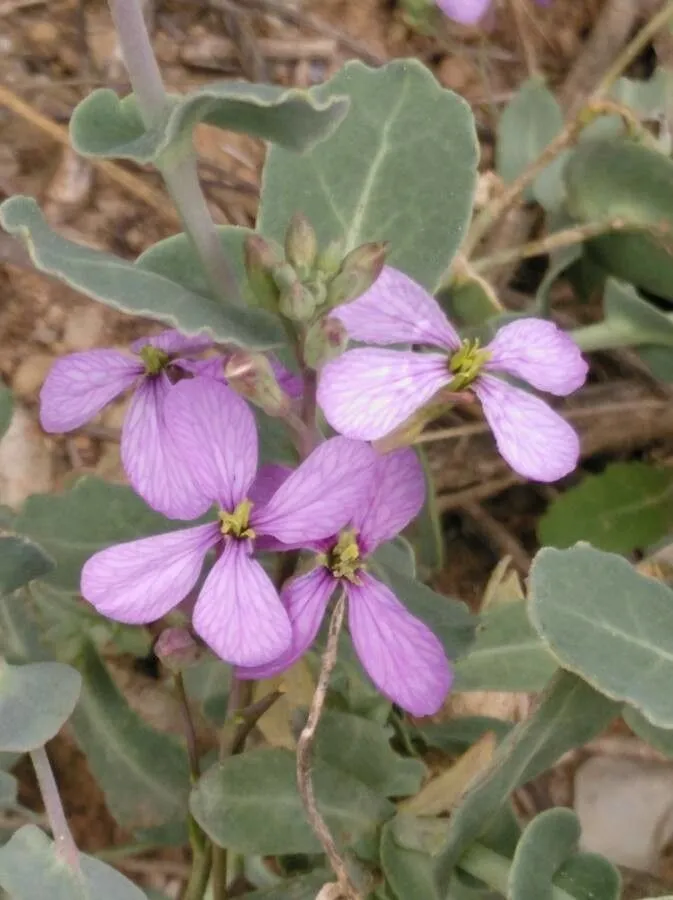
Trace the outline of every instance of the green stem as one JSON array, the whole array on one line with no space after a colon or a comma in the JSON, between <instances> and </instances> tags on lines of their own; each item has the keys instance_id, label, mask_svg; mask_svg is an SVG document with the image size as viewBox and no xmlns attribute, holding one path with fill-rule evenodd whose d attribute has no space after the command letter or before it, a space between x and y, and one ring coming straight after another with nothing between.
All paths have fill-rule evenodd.
<instances>
[{"instance_id":1,"label":"green stem","mask_svg":"<svg viewBox=\"0 0 673 900\"><path fill-rule=\"evenodd\" d=\"M67 822L52 768L44 746L30 752L38 784L55 844L57 853L71 869L78 871L80 867L79 852Z\"/></svg>"},{"instance_id":2,"label":"green stem","mask_svg":"<svg viewBox=\"0 0 673 900\"><path fill-rule=\"evenodd\" d=\"M637 340L638 336L631 327L620 325L620 323L606 320L600 322L576 328L569 332L570 336L583 352L589 352L614 349L639 345L647 342Z\"/></svg>"},{"instance_id":3,"label":"green stem","mask_svg":"<svg viewBox=\"0 0 673 900\"><path fill-rule=\"evenodd\" d=\"M181 900L202 900L205 894L207 889L211 871L213 855L213 847L209 843L198 855L193 857L192 867L189 880L181 896Z\"/></svg>"},{"instance_id":4,"label":"green stem","mask_svg":"<svg viewBox=\"0 0 673 900\"><path fill-rule=\"evenodd\" d=\"M506 897L508 896L508 882L512 861L479 844L473 844L463 855L459 860L458 867L486 884L494 890ZM552 900L577 900L573 896L561 888L552 885Z\"/></svg>"},{"instance_id":5,"label":"green stem","mask_svg":"<svg viewBox=\"0 0 673 900\"><path fill-rule=\"evenodd\" d=\"M226 303L242 303L239 290L233 271L223 253L220 241L199 182L195 155L192 149L190 144L183 148L171 148L172 152L156 163L177 208L186 232L200 258L215 296ZM171 106L153 50L139 0L108 0L121 51L144 125L149 129L159 125Z\"/></svg>"}]
</instances>

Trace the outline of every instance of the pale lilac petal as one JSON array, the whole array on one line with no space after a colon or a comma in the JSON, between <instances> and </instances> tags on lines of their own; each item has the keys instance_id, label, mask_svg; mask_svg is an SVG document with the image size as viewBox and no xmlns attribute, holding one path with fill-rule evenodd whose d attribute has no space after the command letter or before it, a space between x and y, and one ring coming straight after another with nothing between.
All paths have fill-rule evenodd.
<instances>
[{"instance_id":1,"label":"pale lilac petal","mask_svg":"<svg viewBox=\"0 0 673 900\"><path fill-rule=\"evenodd\" d=\"M502 371L525 381L539 390L562 396L568 395L583 385L588 374L588 366L575 342L553 323L542 319L531 318L516 320L501 328L487 348L492 355L485 369L492 371Z\"/></svg>"},{"instance_id":2,"label":"pale lilac petal","mask_svg":"<svg viewBox=\"0 0 673 900\"><path fill-rule=\"evenodd\" d=\"M169 518L178 519L193 519L205 513L213 503L214 498L204 496L192 478L190 462L181 452L181 448L174 442L167 428L166 417L166 400L175 388L164 373L157 376L145 377L133 396L122 428L121 445L121 456L123 465L132 486L149 505Z\"/></svg>"},{"instance_id":3,"label":"pale lilac petal","mask_svg":"<svg viewBox=\"0 0 673 900\"><path fill-rule=\"evenodd\" d=\"M135 353L139 353L142 348L149 344L153 347L170 354L191 354L200 352L213 346L213 339L205 335L187 336L174 329L169 329L153 336L140 338L131 344L131 350Z\"/></svg>"},{"instance_id":4,"label":"pale lilac petal","mask_svg":"<svg viewBox=\"0 0 673 900\"><path fill-rule=\"evenodd\" d=\"M381 543L394 537L421 511L425 497L425 480L422 466L415 452L407 447L379 457L372 481L372 489L368 500L357 507L353 523L359 534L359 544L365 555L370 554Z\"/></svg>"},{"instance_id":5,"label":"pale lilac petal","mask_svg":"<svg viewBox=\"0 0 673 900\"><path fill-rule=\"evenodd\" d=\"M366 440L376 440L387 435L403 423L451 381L447 357L439 354L363 348L349 351L323 368L320 376L317 398L327 420L334 429L350 437Z\"/></svg>"},{"instance_id":6,"label":"pale lilac petal","mask_svg":"<svg viewBox=\"0 0 673 900\"><path fill-rule=\"evenodd\" d=\"M258 453L257 433L254 418L245 401L223 383L214 379L201 377L182 381L173 387L167 399L166 410L169 433L187 464L192 478L204 498L218 502L222 508L230 512L245 498L256 473Z\"/></svg>"},{"instance_id":7,"label":"pale lilac petal","mask_svg":"<svg viewBox=\"0 0 673 900\"><path fill-rule=\"evenodd\" d=\"M298 399L303 394L303 382L302 378L285 367L274 354L269 354L268 358L272 369L278 383L281 388L287 395L293 399Z\"/></svg>"},{"instance_id":8,"label":"pale lilac petal","mask_svg":"<svg viewBox=\"0 0 673 900\"><path fill-rule=\"evenodd\" d=\"M57 433L70 431L86 423L118 395L131 386L143 372L143 367L134 359L115 350L95 349L65 356L55 362L45 380L40 393L40 423L46 432Z\"/></svg>"},{"instance_id":9,"label":"pale lilac petal","mask_svg":"<svg viewBox=\"0 0 673 900\"><path fill-rule=\"evenodd\" d=\"M216 544L220 536L217 524L210 524L188 529L176 531L110 547L97 553L84 564L81 577L81 593L101 614L114 620L132 624L140 624L157 620L179 604L197 582L207 551Z\"/></svg>"},{"instance_id":10,"label":"pale lilac petal","mask_svg":"<svg viewBox=\"0 0 673 900\"><path fill-rule=\"evenodd\" d=\"M462 24L476 24L483 16L491 4L491 0L436 0L438 7L450 18Z\"/></svg>"},{"instance_id":11,"label":"pale lilac petal","mask_svg":"<svg viewBox=\"0 0 673 900\"><path fill-rule=\"evenodd\" d=\"M276 659L266 665L252 668L240 668L236 670L237 677L244 679L261 679L270 678L284 671L294 664L310 647L315 639L326 610L327 604L338 582L325 567L318 567L309 573L291 580L281 593L281 600L287 610L292 628L292 643L290 649Z\"/></svg>"},{"instance_id":12,"label":"pale lilac petal","mask_svg":"<svg viewBox=\"0 0 673 900\"><path fill-rule=\"evenodd\" d=\"M269 534L286 544L303 544L333 535L350 522L358 505L368 496L369 484L376 466L377 455L368 444L341 437L334 437L320 444L298 468L290 475L265 506L252 509L251 525L261 534Z\"/></svg>"},{"instance_id":13,"label":"pale lilac petal","mask_svg":"<svg viewBox=\"0 0 673 900\"><path fill-rule=\"evenodd\" d=\"M195 630L216 655L233 665L249 667L268 663L287 651L292 639L290 620L274 586L261 565L251 557L248 542L229 539L221 556L216 562L207 577L194 609L193 622Z\"/></svg>"},{"instance_id":14,"label":"pale lilac petal","mask_svg":"<svg viewBox=\"0 0 673 900\"><path fill-rule=\"evenodd\" d=\"M293 469L288 466L273 463L261 466L248 493L248 498L257 506L261 506L267 504L271 498L292 473Z\"/></svg>"},{"instance_id":15,"label":"pale lilac petal","mask_svg":"<svg viewBox=\"0 0 673 900\"><path fill-rule=\"evenodd\" d=\"M181 358L174 360L172 365L177 367L195 376L200 376L214 378L220 381L225 382L224 368L227 358L226 356L217 356L201 360L196 360Z\"/></svg>"},{"instance_id":16,"label":"pale lilac petal","mask_svg":"<svg viewBox=\"0 0 673 900\"><path fill-rule=\"evenodd\" d=\"M447 695L452 681L452 671L440 641L425 625L409 613L389 588L366 573L361 573L361 585L347 584L349 628L355 649L365 669L378 689L391 700L413 715L422 716L434 714L439 710Z\"/></svg>"},{"instance_id":17,"label":"pale lilac petal","mask_svg":"<svg viewBox=\"0 0 673 900\"><path fill-rule=\"evenodd\" d=\"M487 421L493 431L500 454L516 472L528 479L541 482L553 482L572 472L578 464L580 452L579 438L571 426L544 402L533 395L490 376L482 376L475 383L473 387L482 404Z\"/></svg>"},{"instance_id":18,"label":"pale lilac petal","mask_svg":"<svg viewBox=\"0 0 673 900\"><path fill-rule=\"evenodd\" d=\"M452 350L460 346L460 338L435 299L423 288L402 272L391 267L385 267L373 286L356 300L334 309L331 315L341 320L352 339L372 344L424 344Z\"/></svg>"}]
</instances>

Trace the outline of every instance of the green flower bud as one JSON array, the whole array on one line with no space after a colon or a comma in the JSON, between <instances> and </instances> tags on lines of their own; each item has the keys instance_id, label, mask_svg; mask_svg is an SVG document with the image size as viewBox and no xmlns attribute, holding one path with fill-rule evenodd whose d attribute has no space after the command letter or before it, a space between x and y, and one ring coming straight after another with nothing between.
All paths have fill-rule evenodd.
<instances>
[{"instance_id":1,"label":"green flower bud","mask_svg":"<svg viewBox=\"0 0 673 900\"><path fill-rule=\"evenodd\" d=\"M296 213L292 218L288 227L285 238L285 252L287 261L295 268L300 275L307 275L312 269L316 260L318 249L317 238L315 232L307 218L302 213Z\"/></svg>"},{"instance_id":2,"label":"green flower bud","mask_svg":"<svg viewBox=\"0 0 673 900\"><path fill-rule=\"evenodd\" d=\"M301 322L305 322L311 319L316 309L316 301L311 291L304 286L301 282L297 281L281 292L279 304L280 313L286 318L292 321Z\"/></svg>"},{"instance_id":3,"label":"green flower bud","mask_svg":"<svg viewBox=\"0 0 673 900\"><path fill-rule=\"evenodd\" d=\"M261 235L253 234L244 239L244 263L248 279L249 288L255 302L260 306L277 314L279 297L279 291L273 276L273 272L278 266L282 266L284 261L280 248L264 239Z\"/></svg>"},{"instance_id":4,"label":"green flower bud","mask_svg":"<svg viewBox=\"0 0 673 900\"><path fill-rule=\"evenodd\" d=\"M320 318L309 327L306 333L303 346L303 359L310 368L318 370L328 362L343 353L348 343L348 335L345 327L339 319L326 317Z\"/></svg>"},{"instance_id":5,"label":"green flower bud","mask_svg":"<svg viewBox=\"0 0 673 900\"><path fill-rule=\"evenodd\" d=\"M329 284L327 294L327 303L331 308L345 303L351 302L364 293L375 283L383 268L387 251L389 246L387 242L373 242L362 245L349 253L344 259L339 271Z\"/></svg>"},{"instance_id":6,"label":"green flower bud","mask_svg":"<svg viewBox=\"0 0 673 900\"><path fill-rule=\"evenodd\" d=\"M339 271L343 257L343 253L340 241L331 241L325 249L319 252L316 260L315 267L316 271L320 273L326 278L331 278Z\"/></svg>"},{"instance_id":7,"label":"green flower bud","mask_svg":"<svg viewBox=\"0 0 673 900\"><path fill-rule=\"evenodd\" d=\"M285 416L290 407L290 399L278 383L268 358L262 354L241 350L232 353L225 366L225 376L230 387L250 402L259 407L270 416L279 417Z\"/></svg>"}]
</instances>

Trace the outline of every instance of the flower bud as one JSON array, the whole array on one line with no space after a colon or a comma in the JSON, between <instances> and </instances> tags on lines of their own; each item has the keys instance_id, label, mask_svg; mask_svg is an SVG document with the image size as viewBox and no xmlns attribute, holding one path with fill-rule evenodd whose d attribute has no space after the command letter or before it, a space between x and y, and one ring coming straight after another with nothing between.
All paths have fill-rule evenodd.
<instances>
[{"instance_id":1,"label":"flower bud","mask_svg":"<svg viewBox=\"0 0 673 900\"><path fill-rule=\"evenodd\" d=\"M301 282L297 281L281 292L279 303L279 309L281 314L286 318L292 321L303 322L308 321L314 314L316 307L316 302L312 292L305 287Z\"/></svg>"},{"instance_id":2,"label":"flower bud","mask_svg":"<svg viewBox=\"0 0 673 900\"><path fill-rule=\"evenodd\" d=\"M389 246L387 242L373 242L362 245L349 253L344 259L339 271L329 284L327 295L327 304L332 307L351 302L364 293L375 283L383 268L387 251Z\"/></svg>"},{"instance_id":3,"label":"flower bud","mask_svg":"<svg viewBox=\"0 0 673 900\"><path fill-rule=\"evenodd\" d=\"M339 271L343 257L343 253L340 241L333 241L328 244L326 248L318 253L315 265L315 269L326 278L332 278Z\"/></svg>"},{"instance_id":4,"label":"flower bud","mask_svg":"<svg viewBox=\"0 0 673 900\"><path fill-rule=\"evenodd\" d=\"M160 635L155 644L154 653L164 666L176 675L197 662L201 655L201 649L192 636L185 628L171 627L164 630Z\"/></svg>"},{"instance_id":5,"label":"flower bud","mask_svg":"<svg viewBox=\"0 0 673 900\"><path fill-rule=\"evenodd\" d=\"M273 276L273 271L284 263L282 254L276 246L257 234L251 234L244 241L244 263L248 279L250 291L259 306L276 313L278 308L279 290Z\"/></svg>"},{"instance_id":6,"label":"flower bud","mask_svg":"<svg viewBox=\"0 0 673 900\"><path fill-rule=\"evenodd\" d=\"M320 318L309 327L304 340L303 351L303 359L310 368L318 370L328 362L343 353L348 342L348 335L345 327L339 319L326 317Z\"/></svg>"},{"instance_id":7,"label":"flower bud","mask_svg":"<svg viewBox=\"0 0 673 900\"><path fill-rule=\"evenodd\" d=\"M288 227L285 238L285 252L287 261L295 268L300 275L307 275L312 269L316 260L318 249L317 238L314 230L307 218L302 213L296 213L292 218Z\"/></svg>"},{"instance_id":8,"label":"flower bud","mask_svg":"<svg viewBox=\"0 0 673 900\"><path fill-rule=\"evenodd\" d=\"M290 406L290 399L279 385L270 362L264 354L240 350L232 353L225 366L225 376L230 387L239 394L271 416L280 417L286 414Z\"/></svg>"}]
</instances>

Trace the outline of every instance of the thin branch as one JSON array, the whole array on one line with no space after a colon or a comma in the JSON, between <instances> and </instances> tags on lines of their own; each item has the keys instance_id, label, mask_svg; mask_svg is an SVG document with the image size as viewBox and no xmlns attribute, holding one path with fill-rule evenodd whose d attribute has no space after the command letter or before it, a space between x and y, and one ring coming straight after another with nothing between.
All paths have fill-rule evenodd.
<instances>
[{"instance_id":1,"label":"thin branch","mask_svg":"<svg viewBox=\"0 0 673 900\"><path fill-rule=\"evenodd\" d=\"M359 894L352 881L345 861L338 851L333 837L325 821L317 807L311 771L313 743L324 705L331 675L337 660L339 636L343 625L346 605L345 595L342 593L336 603L330 622L327 643L323 656L317 687L311 703L307 722L299 738L297 746L297 779L299 790L309 822L325 853L337 877L342 894L349 900L359 900Z\"/></svg>"},{"instance_id":2,"label":"thin branch","mask_svg":"<svg viewBox=\"0 0 673 900\"><path fill-rule=\"evenodd\" d=\"M277 689L264 696L264 697L237 713L237 718L241 721L232 739L229 755L236 755L243 751L247 738L255 727L257 723L268 710L286 693L282 689Z\"/></svg>"},{"instance_id":3,"label":"thin branch","mask_svg":"<svg viewBox=\"0 0 673 900\"><path fill-rule=\"evenodd\" d=\"M71 869L78 871L80 867L79 852L67 822L57 786L48 756L44 746L30 752L31 759L36 775L45 810L56 847L56 851Z\"/></svg>"},{"instance_id":4,"label":"thin branch","mask_svg":"<svg viewBox=\"0 0 673 900\"><path fill-rule=\"evenodd\" d=\"M522 48L529 78L533 78L539 75L540 71L534 45L530 37L525 19L525 11L523 5L524 0L509 0L509 5Z\"/></svg>"},{"instance_id":5,"label":"thin branch","mask_svg":"<svg viewBox=\"0 0 673 900\"><path fill-rule=\"evenodd\" d=\"M200 778L200 765L197 747L196 733L182 673L177 671L174 676L174 682L178 699L185 737L191 777L193 784Z\"/></svg>"}]
</instances>

